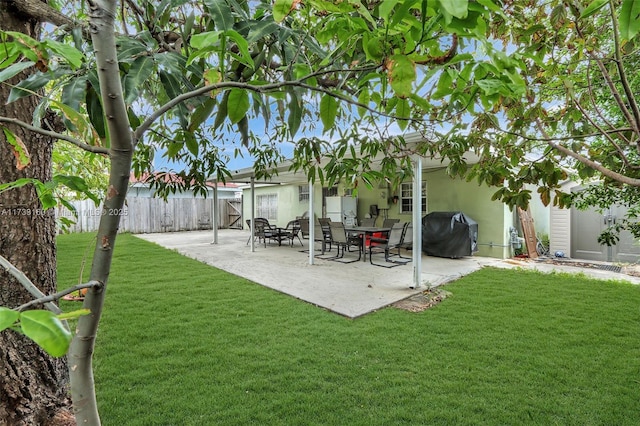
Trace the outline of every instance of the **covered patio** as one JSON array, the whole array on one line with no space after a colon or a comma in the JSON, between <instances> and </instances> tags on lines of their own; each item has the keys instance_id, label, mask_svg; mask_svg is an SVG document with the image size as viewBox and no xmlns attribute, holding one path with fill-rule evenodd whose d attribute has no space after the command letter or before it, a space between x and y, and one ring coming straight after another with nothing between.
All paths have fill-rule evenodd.
<instances>
[{"instance_id":1,"label":"covered patio","mask_svg":"<svg viewBox=\"0 0 640 426\"><path fill-rule=\"evenodd\" d=\"M452 281L487 265L495 265L501 262L497 259L472 256L459 259L441 258L421 255L421 285L418 289L413 285L415 269L413 262L389 269L375 266L363 261L345 264L316 257L313 264L309 264L309 254L301 251L308 249L308 240L304 240L304 247L296 240L293 248L287 244L255 244L252 252L251 244L247 244L251 232L245 230L223 229L217 231L217 244L212 244L212 231L201 231L143 234L137 236L218 268L347 317L354 318L387 306L433 287ZM404 251L403 256L411 256L411 252Z\"/></svg>"}]
</instances>

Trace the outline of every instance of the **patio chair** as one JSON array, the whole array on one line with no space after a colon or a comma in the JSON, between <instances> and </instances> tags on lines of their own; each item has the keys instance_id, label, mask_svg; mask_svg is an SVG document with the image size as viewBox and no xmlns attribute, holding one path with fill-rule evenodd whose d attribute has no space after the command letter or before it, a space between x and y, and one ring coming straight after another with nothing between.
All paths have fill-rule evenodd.
<instances>
[{"instance_id":1,"label":"patio chair","mask_svg":"<svg viewBox=\"0 0 640 426\"><path fill-rule=\"evenodd\" d=\"M397 246L398 251L397 256L404 259L411 259L410 257L406 257L401 255L401 249L412 250L413 246L413 225L411 222L407 222L406 224L401 243Z\"/></svg>"},{"instance_id":2,"label":"patio chair","mask_svg":"<svg viewBox=\"0 0 640 426\"><path fill-rule=\"evenodd\" d=\"M254 238L258 240L259 244L262 240L266 248L267 239L271 240L276 238L277 232L277 228L273 225L269 224L268 220L264 218L255 218ZM251 220L247 218L246 222L250 230L251 228ZM251 239L251 235L246 244L248 245Z\"/></svg>"},{"instance_id":3,"label":"patio chair","mask_svg":"<svg viewBox=\"0 0 640 426\"><path fill-rule=\"evenodd\" d=\"M327 251L331 252L332 248L332 239L330 227L327 225L323 226L318 218L314 226L314 241L322 243L322 255Z\"/></svg>"},{"instance_id":4,"label":"patio chair","mask_svg":"<svg viewBox=\"0 0 640 426\"><path fill-rule=\"evenodd\" d=\"M359 239L357 240L348 237L342 222L330 222L330 226L332 242L337 246L337 253L335 257L327 258L325 259L338 261L342 263L353 263L361 260L362 252L362 246ZM358 259L344 260L345 251L350 251L350 247L358 247Z\"/></svg>"},{"instance_id":5,"label":"patio chair","mask_svg":"<svg viewBox=\"0 0 640 426\"><path fill-rule=\"evenodd\" d=\"M392 260L390 257L390 251L397 248L402 244L402 240L406 229L406 224L398 222L398 223L393 224L389 233L388 238L371 238L371 244L369 246L369 260L372 265L389 268L402 265L407 263L411 260ZM373 255L378 253L384 253L386 264L373 263Z\"/></svg>"},{"instance_id":6,"label":"patio chair","mask_svg":"<svg viewBox=\"0 0 640 426\"><path fill-rule=\"evenodd\" d=\"M330 231L327 227L322 227L316 218L314 226L314 242L322 242L322 253L315 256L322 256L327 251L331 251L331 236ZM299 218L300 230L303 238L309 239L310 232L309 231L309 218ZM299 250L302 252L307 252L310 250Z\"/></svg>"},{"instance_id":7,"label":"patio chair","mask_svg":"<svg viewBox=\"0 0 640 426\"><path fill-rule=\"evenodd\" d=\"M286 238L289 240L290 246L293 246L295 238L297 237L303 247L302 239L300 237L300 224L299 220L290 220L280 234L279 238ZM308 225L308 220L307 223Z\"/></svg>"}]
</instances>

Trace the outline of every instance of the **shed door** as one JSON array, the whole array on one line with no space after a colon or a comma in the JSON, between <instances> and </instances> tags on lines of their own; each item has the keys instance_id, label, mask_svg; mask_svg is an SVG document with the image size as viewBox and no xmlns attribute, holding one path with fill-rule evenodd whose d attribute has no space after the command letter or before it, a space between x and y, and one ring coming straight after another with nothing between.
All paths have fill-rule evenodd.
<instances>
[{"instance_id":1,"label":"shed door","mask_svg":"<svg viewBox=\"0 0 640 426\"><path fill-rule=\"evenodd\" d=\"M597 240L600 233L607 227L609 223L623 217L626 212L626 208L619 206L612 206L607 212L600 213L594 209L585 211L572 208L571 213L571 236L572 258L599 261L634 262L640 260L640 246L629 232L625 231L620 234L620 242L615 246L609 247L605 245L600 245Z\"/></svg>"}]
</instances>

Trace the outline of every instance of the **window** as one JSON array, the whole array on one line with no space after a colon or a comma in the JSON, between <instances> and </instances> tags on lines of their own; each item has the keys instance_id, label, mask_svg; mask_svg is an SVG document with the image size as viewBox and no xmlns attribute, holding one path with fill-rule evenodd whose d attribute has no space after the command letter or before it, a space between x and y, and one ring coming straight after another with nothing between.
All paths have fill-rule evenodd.
<instances>
[{"instance_id":1,"label":"window","mask_svg":"<svg viewBox=\"0 0 640 426\"><path fill-rule=\"evenodd\" d=\"M412 181L407 183L402 183L400 187L400 213L411 213L413 210L413 202L412 198L413 192L413 185ZM422 192L421 196L422 202L422 213L426 213L427 209L426 202L426 182L422 181Z\"/></svg>"},{"instance_id":2,"label":"window","mask_svg":"<svg viewBox=\"0 0 640 426\"><path fill-rule=\"evenodd\" d=\"M298 187L299 191L299 200L300 202L309 200L309 186L307 185L301 185Z\"/></svg>"},{"instance_id":3,"label":"window","mask_svg":"<svg viewBox=\"0 0 640 426\"><path fill-rule=\"evenodd\" d=\"M265 194L263 195L256 195L256 217L260 217L275 221L277 218L277 194Z\"/></svg>"}]
</instances>

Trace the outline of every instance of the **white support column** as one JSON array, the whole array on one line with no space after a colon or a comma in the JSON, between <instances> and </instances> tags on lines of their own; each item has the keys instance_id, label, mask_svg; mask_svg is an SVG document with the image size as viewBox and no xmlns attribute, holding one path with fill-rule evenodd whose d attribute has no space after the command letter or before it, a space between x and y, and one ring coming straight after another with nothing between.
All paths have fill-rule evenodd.
<instances>
[{"instance_id":1,"label":"white support column","mask_svg":"<svg viewBox=\"0 0 640 426\"><path fill-rule=\"evenodd\" d=\"M250 239L251 243L251 252L255 252L255 243L254 239L255 233L255 223L254 225L255 219L255 179L252 175L251 180L251 204L250 202L251 210L250 214L251 220L251 227L250 231L251 235Z\"/></svg>"},{"instance_id":2,"label":"white support column","mask_svg":"<svg viewBox=\"0 0 640 426\"><path fill-rule=\"evenodd\" d=\"M413 231L413 246L412 250L413 264L413 279L412 288L418 288L421 286L422 264L422 225L421 221L422 217L422 158L418 156L415 160L413 174L413 186L412 203L413 209L412 213Z\"/></svg>"},{"instance_id":3,"label":"white support column","mask_svg":"<svg viewBox=\"0 0 640 426\"><path fill-rule=\"evenodd\" d=\"M309 250L309 264L312 265L314 264L314 249L315 233L314 200L314 186L312 182L309 182L309 219L309 234L308 238Z\"/></svg>"},{"instance_id":4,"label":"white support column","mask_svg":"<svg viewBox=\"0 0 640 426\"><path fill-rule=\"evenodd\" d=\"M218 208L218 201L217 180L214 180L213 196L212 221L213 230L214 238L212 244L218 244L218 215L219 217Z\"/></svg>"}]
</instances>

